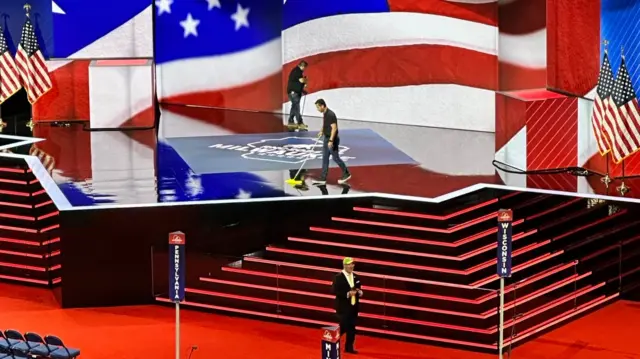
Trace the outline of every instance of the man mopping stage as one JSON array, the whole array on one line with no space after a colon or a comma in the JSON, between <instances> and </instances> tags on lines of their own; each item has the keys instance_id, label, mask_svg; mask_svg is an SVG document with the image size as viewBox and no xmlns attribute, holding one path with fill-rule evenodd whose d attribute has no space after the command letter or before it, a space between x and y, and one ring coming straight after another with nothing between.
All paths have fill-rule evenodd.
<instances>
[{"instance_id":1,"label":"man mopping stage","mask_svg":"<svg viewBox=\"0 0 640 359\"><path fill-rule=\"evenodd\" d=\"M337 118L334 112L327 107L326 102L322 99L318 99L315 103L317 110L323 114L323 123L322 128L318 135L318 138L323 138L322 157L322 173L320 179L312 181L312 184L317 185L326 185L326 181L329 168L329 155L333 158L334 162L339 166L342 171L342 176L338 181L339 184L344 184L352 177L346 165L340 157L339 151L340 141Z\"/></svg>"}]
</instances>

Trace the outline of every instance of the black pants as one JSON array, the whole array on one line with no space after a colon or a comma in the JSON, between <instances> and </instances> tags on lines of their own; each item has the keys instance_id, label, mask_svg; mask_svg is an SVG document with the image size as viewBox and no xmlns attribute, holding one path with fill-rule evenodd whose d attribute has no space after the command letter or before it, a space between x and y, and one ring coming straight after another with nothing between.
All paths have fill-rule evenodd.
<instances>
[{"instance_id":1,"label":"black pants","mask_svg":"<svg viewBox=\"0 0 640 359\"><path fill-rule=\"evenodd\" d=\"M329 137L324 135L323 140L323 145L322 170L321 179L326 180L328 175L329 167L329 158L331 157L334 161L339 167L342 171L342 176L343 178L349 175L349 171L345 163L340 157L339 151L340 141L339 137L335 139L332 150L328 148Z\"/></svg>"},{"instance_id":2,"label":"black pants","mask_svg":"<svg viewBox=\"0 0 640 359\"><path fill-rule=\"evenodd\" d=\"M349 351L354 350L354 345L356 333L356 327L358 312L354 311L349 311L345 313L337 313L340 325L340 332L341 336L346 334L345 350Z\"/></svg>"},{"instance_id":3,"label":"black pants","mask_svg":"<svg viewBox=\"0 0 640 359\"><path fill-rule=\"evenodd\" d=\"M294 92L289 92L288 95L289 99L292 103L289 117L288 121L289 125L294 123L294 117L298 124L302 124L303 120L300 105L302 95Z\"/></svg>"}]
</instances>

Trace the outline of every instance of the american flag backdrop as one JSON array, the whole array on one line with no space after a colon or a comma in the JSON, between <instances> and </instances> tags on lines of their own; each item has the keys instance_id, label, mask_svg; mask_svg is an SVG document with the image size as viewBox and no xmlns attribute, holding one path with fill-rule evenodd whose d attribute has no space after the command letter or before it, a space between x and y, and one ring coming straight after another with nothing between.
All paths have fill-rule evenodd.
<instances>
[{"instance_id":1,"label":"american flag backdrop","mask_svg":"<svg viewBox=\"0 0 640 359\"><path fill-rule=\"evenodd\" d=\"M494 131L495 115L494 91L497 87L498 57L497 1L475 3L435 0L414 1L410 0L330 0L322 1L288 0L283 9L283 51L284 77L303 58L310 64L307 73L309 80L309 104L322 96L340 117L366 121L490 131ZM305 108L306 115L317 114L312 105Z\"/></svg>"},{"instance_id":2,"label":"american flag backdrop","mask_svg":"<svg viewBox=\"0 0 640 359\"><path fill-rule=\"evenodd\" d=\"M607 110L607 114L613 123L614 128L612 141L613 155L613 159L615 163L619 163L640 149L640 117L636 95L632 85L631 80L626 64L625 58L623 56L616 76L616 80L613 88L612 99Z\"/></svg>"},{"instance_id":3,"label":"american flag backdrop","mask_svg":"<svg viewBox=\"0 0 640 359\"><path fill-rule=\"evenodd\" d=\"M20 75L18 71L14 60L8 46L2 27L0 27L0 105L23 87L20 82Z\"/></svg>"},{"instance_id":4,"label":"american flag backdrop","mask_svg":"<svg viewBox=\"0 0 640 359\"><path fill-rule=\"evenodd\" d=\"M281 18L282 0L215 0L183 1L157 0L156 5L156 57L159 96L164 102L201 105L259 111L272 111L280 108L281 78Z\"/></svg>"},{"instance_id":5,"label":"american flag backdrop","mask_svg":"<svg viewBox=\"0 0 640 359\"><path fill-rule=\"evenodd\" d=\"M78 58L109 58L149 56L153 38L148 36L154 16L156 21L155 39L159 96L162 102L190 104L259 111L280 111L287 102L283 88L283 78L299 58L309 58L310 95L306 102L320 96L325 97L341 117L368 121L493 131L495 120L494 91L498 86L498 1L467 2L436 0L354 0L346 1L268 0L157 0L153 15L147 1L130 0L117 7L66 0L56 0L54 8L54 29L57 57ZM89 63L57 60L48 63L56 86L34 110L34 119L88 118L89 88ZM538 59L530 59L525 55L507 58L509 68L520 74L540 73ZM519 43L535 42L546 30L537 20L525 29L507 29ZM517 0L505 5L505 15L520 11L514 4L525 0ZM312 106L307 106L306 115L317 115ZM96 18L97 12L105 15Z\"/></svg>"},{"instance_id":6,"label":"american flag backdrop","mask_svg":"<svg viewBox=\"0 0 640 359\"><path fill-rule=\"evenodd\" d=\"M311 109L311 98L323 91L348 89L351 72L361 80L372 74L377 84L371 88L374 93L386 90L396 94L381 105L391 104L391 98L419 110L416 118L421 121L428 117L445 121L444 126L452 127L446 115L454 111L450 103L466 99L464 124L494 123L493 92L497 83L497 2L469 4L446 1L330 1L325 4L304 0L229 0L157 0L152 10L147 0L132 0L121 3L117 7L72 0L56 0L54 19L56 54L68 59L48 62L56 85L33 108L44 119L88 119L90 90L89 61L74 59L131 57L148 56L152 42L143 34L149 34L151 17L155 15L158 94L161 101L260 111L281 110L284 101L283 74L295 60L286 56L298 54L313 61L313 54L303 52L286 38L299 26L335 16L335 12L351 11L346 20L374 16L371 22L388 17L402 27L403 13L414 19L409 25L428 27L413 29L406 25L389 36L383 33L391 27L378 25L372 39L372 28L362 27L357 33L347 22L342 25L344 39L349 48L339 47L343 68L325 67L331 62L313 63L309 70L312 80L307 110ZM282 119L273 114L232 111L214 111L176 106L164 107L161 122L161 134L167 136L198 136L270 132L282 127ZM115 148L133 146L146 154L133 167L154 159L155 148L130 145L124 134L112 133L108 135L79 135L91 156L84 156L82 166L68 150L79 146L60 146L56 159L58 168L77 166L83 170L81 175L71 168L65 173L69 176L93 176L95 184L106 171L100 171L107 162L125 168ZM440 177L454 189L479 182L490 182L496 180L491 165L474 168L459 161L443 168L434 164L397 168L398 173L423 191L421 195L432 196L446 188L424 188L423 184ZM383 189L393 193L396 182L389 180L389 171L356 168L362 181L355 182L353 192ZM246 186L269 182L280 188L284 178L270 179L258 174L237 174L252 181L239 182L229 176L225 177L231 198L241 190L258 195L258 191ZM397 113L388 117L376 111L374 119L364 115L356 117L381 122L408 123L411 116ZM349 117L356 110L371 111L366 85L358 83L363 90L362 102L340 113L341 118ZM307 45L320 49L331 49L317 44L335 29L324 26L306 39ZM386 52L378 56L382 71L376 74L366 66L375 65L376 55L368 55L388 39ZM360 68L349 63L348 51L355 57L366 52L369 59L360 63ZM421 151L411 151L413 142L400 148L411 156L420 155ZM385 62L387 53L399 55L397 62ZM204 179L187 176L185 182L194 183ZM316 76L313 71L326 71L326 77ZM420 23L429 19L435 20L430 27ZM435 95L421 98L424 89ZM354 105L353 97L339 100ZM491 142L485 149L492 151Z\"/></svg>"},{"instance_id":7,"label":"american flag backdrop","mask_svg":"<svg viewBox=\"0 0 640 359\"><path fill-rule=\"evenodd\" d=\"M31 19L27 16L23 29L20 43L16 55L16 61L19 70L21 81L27 92L29 102L33 104L53 87L46 63L38 42Z\"/></svg>"}]
</instances>

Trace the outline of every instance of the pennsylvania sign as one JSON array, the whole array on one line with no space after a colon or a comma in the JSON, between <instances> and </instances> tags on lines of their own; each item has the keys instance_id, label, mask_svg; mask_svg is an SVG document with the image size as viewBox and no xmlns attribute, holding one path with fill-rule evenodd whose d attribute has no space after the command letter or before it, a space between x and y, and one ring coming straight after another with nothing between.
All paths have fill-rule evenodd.
<instances>
[{"instance_id":1,"label":"pennsylvania sign","mask_svg":"<svg viewBox=\"0 0 640 359\"><path fill-rule=\"evenodd\" d=\"M315 147L317 133L288 133L280 133L178 138L164 139L185 161L196 174L287 170L298 168L306 160L305 169L321 168L322 146L321 140ZM414 160L373 131L365 128L355 130L340 130L341 141L339 151L343 160L350 166L365 166L403 164L415 164Z\"/></svg>"}]
</instances>

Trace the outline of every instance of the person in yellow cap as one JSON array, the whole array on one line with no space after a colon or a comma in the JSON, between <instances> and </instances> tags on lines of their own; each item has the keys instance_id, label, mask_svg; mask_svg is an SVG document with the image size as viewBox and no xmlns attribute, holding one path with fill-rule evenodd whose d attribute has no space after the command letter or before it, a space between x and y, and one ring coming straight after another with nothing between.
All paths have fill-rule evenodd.
<instances>
[{"instance_id":1,"label":"person in yellow cap","mask_svg":"<svg viewBox=\"0 0 640 359\"><path fill-rule=\"evenodd\" d=\"M358 354L354 347L356 331L356 325L359 309L359 303L360 299L363 295L360 279L353 271L355 264L353 258L347 257L343 259L343 270L334 277L332 286L332 290L336 297L335 302L335 308L340 324L340 331L341 335L346 334L345 352L349 353Z\"/></svg>"}]
</instances>

